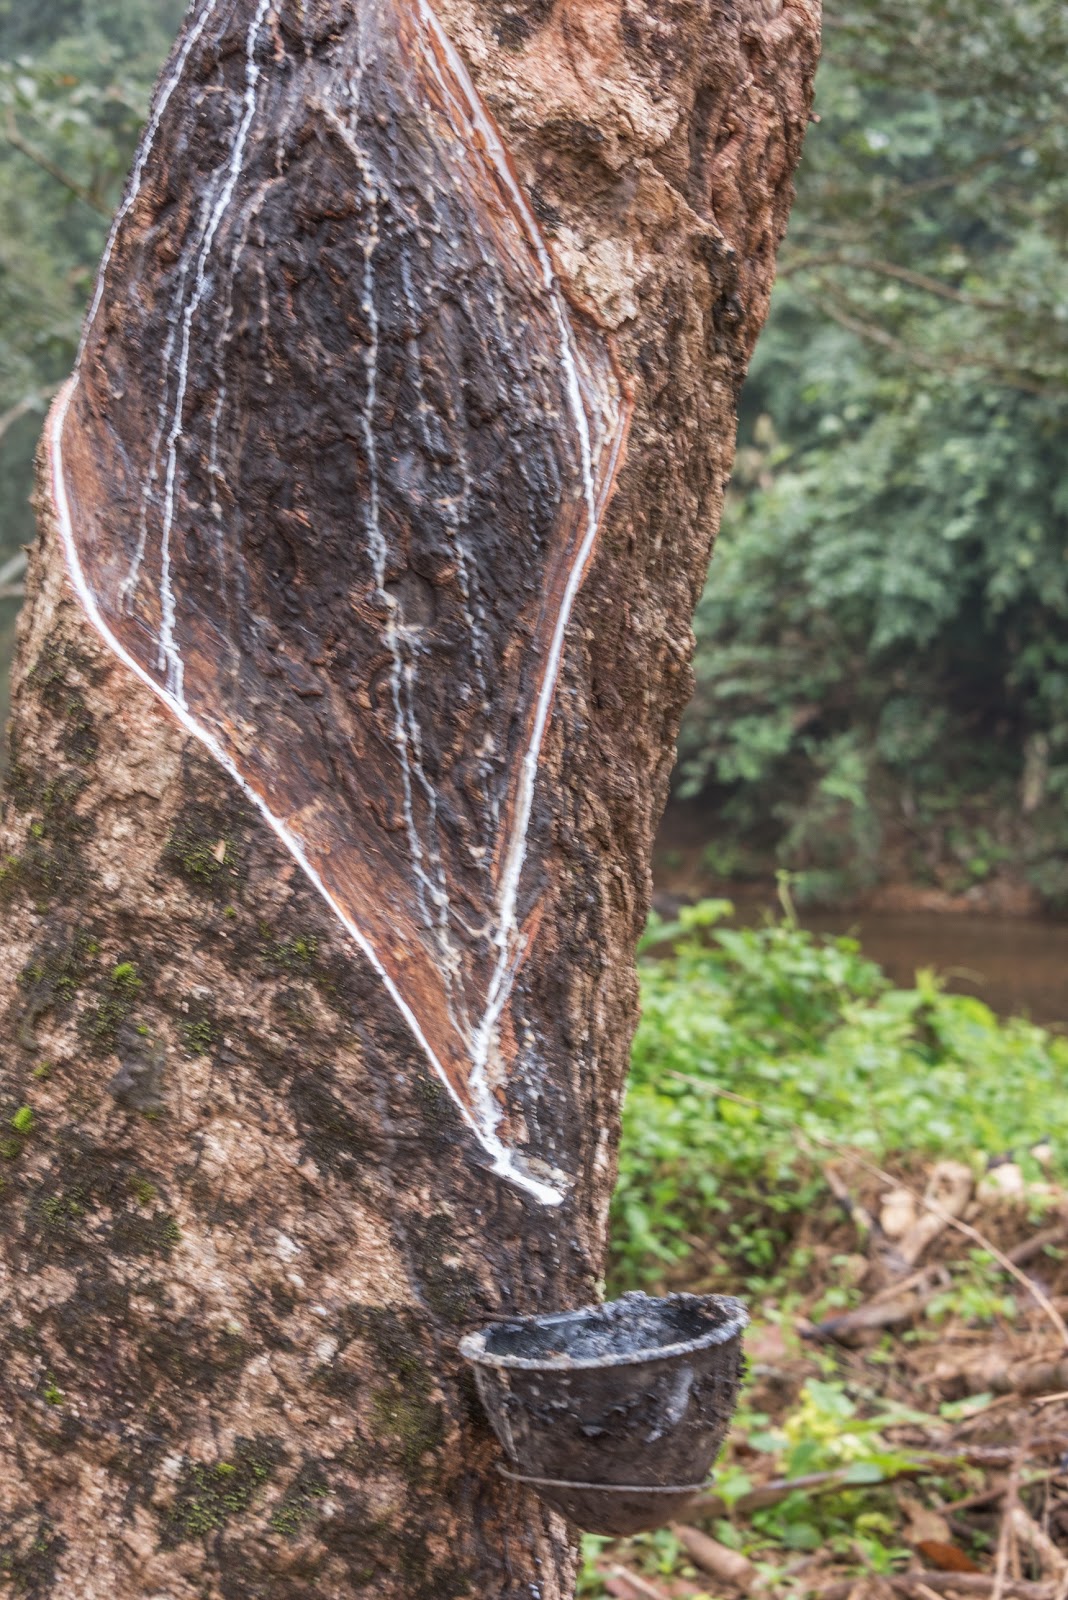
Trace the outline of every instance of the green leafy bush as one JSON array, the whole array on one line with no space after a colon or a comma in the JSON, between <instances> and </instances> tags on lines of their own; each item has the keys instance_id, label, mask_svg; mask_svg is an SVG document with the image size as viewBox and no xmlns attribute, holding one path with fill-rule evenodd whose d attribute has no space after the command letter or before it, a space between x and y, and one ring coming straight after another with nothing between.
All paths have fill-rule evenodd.
<instances>
[{"instance_id":1,"label":"green leafy bush","mask_svg":"<svg viewBox=\"0 0 1068 1600\"><path fill-rule=\"evenodd\" d=\"M720 1261L724 1276L743 1274L750 1290L782 1271L800 1216L827 1194L822 1167L827 1139L883 1164L896 1155L975 1159L1015 1149L1027 1165L1029 1146L1047 1138L1062 1165L1068 1149L1068 1041L1023 1020L1001 1021L978 999L944 993L933 973L919 973L913 989L894 989L852 939L818 937L798 927L792 916L755 930L725 927L729 903L714 900L683 911L677 924L651 923L642 964L643 1015L635 1043L614 1209L614 1286L659 1283L695 1251Z\"/></svg>"}]
</instances>

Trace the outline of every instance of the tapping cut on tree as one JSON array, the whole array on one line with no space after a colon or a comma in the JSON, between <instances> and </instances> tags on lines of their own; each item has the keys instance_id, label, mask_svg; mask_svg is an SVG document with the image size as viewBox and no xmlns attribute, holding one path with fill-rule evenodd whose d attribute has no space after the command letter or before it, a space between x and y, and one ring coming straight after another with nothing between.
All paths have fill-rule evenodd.
<instances>
[{"instance_id":1,"label":"tapping cut on tree","mask_svg":"<svg viewBox=\"0 0 1068 1600\"><path fill-rule=\"evenodd\" d=\"M173 211L168 228L143 228L143 191L156 143L188 109L187 64L216 7L204 6L163 85L101 272L76 374L53 414L49 442L57 520L77 592L100 634L244 788L374 968L497 1170L550 1204L560 1193L522 1170L501 1128L506 1070L530 1070L505 1010L537 927L538 897L526 874L534 785L574 598L592 553L623 445L628 408L607 340L568 307L538 225L470 77L428 6L367 1L336 40L327 72L306 35L284 75L266 72L263 61L281 24L261 0L234 55L232 122L214 146L183 149L168 181L203 202ZM146 287L117 340L100 314L113 256ZM289 241L277 261L264 263L263 237Z\"/></svg>"}]
</instances>

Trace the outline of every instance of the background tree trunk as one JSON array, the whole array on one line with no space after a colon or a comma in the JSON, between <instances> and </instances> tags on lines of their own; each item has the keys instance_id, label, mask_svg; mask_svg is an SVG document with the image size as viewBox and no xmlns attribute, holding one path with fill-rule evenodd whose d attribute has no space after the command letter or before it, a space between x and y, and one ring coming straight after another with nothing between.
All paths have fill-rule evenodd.
<instances>
[{"instance_id":1,"label":"background tree trunk","mask_svg":"<svg viewBox=\"0 0 1068 1600\"><path fill-rule=\"evenodd\" d=\"M280 603L278 659L326 681L274 687L252 643L238 659L256 738L219 723L216 760L201 733L226 691L212 632L186 650L181 721L137 625L115 622L127 660L86 614L85 599L108 600L107 549L129 537L139 449L158 425L147 382L169 324L152 321L167 273L186 270L207 309L224 303L206 268L215 217L255 166L269 216L293 150L312 148L320 172L351 123L330 127L331 85L355 22L341 0L194 6L158 92L152 145L124 213L87 340L80 388L63 396L43 449L39 522L17 664L1 868L3 1441L0 1570L19 1594L181 1600L377 1595L392 1600L570 1595L575 1557L565 1525L492 1470L497 1452L455 1351L461 1332L491 1317L596 1298L636 991L632 952L648 906L650 852L689 681L689 620L703 581L733 451L736 397L764 314L808 111L817 44L816 0L748 0L664 8L587 0L450 0L433 18L363 0L377 29L395 24L399 51L434 48L455 82L465 63L515 165L492 204L530 257L499 281L510 318L532 305L524 350L557 315L531 243L539 229L560 271L587 414L606 432L592 559L568 620L552 713L531 764L537 778L509 961L517 973L480 1089L427 935L404 931L413 893L402 822L329 807L353 776L345 764L366 731L315 652L297 660L290 585ZM226 528L288 512L287 482L315 465L301 428L316 386L272 455L241 467L245 421L267 385L297 394L282 331L326 388L334 313L280 291L302 223L268 225L253 206L235 248L263 278L263 337L231 280L225 311L226 382L192 372L189 435L206 459L211 401L240 379L248 403L214 445L247 491L213 513ZM489 623L501 728L532 724L541 669L514 665L525 643L543 666L552 648L537 618L560 614L561 573L587 564L563 491L539 578L556 609L547 612L523 567L507 619L491 588ZM348 171L364 191L338 278L350 283L380 244L367 219L386 191L360 144ZM494 131L488 115L442 156L489 194ZM476 103L442 92L424 107L401 98L374 123L385 130L448 114L461 126ZM442 672L426 713L435 729L473 739L457 676ZM378 577L380 629L415 615L403 563ZM86 573L81 601L73 592L58 472L64 472ZM484 935L458 957L462 997L486 1001ZM272 807L303 832L323 893L263 811ZM505 816L523 812L518 745L500 779ZM200 206L204 262L169 247ZM371 738L355 786L398 754ZM551 395L539 413L547 461L571 459L551 438ZM197 567L194 516L174 557ZM625 457L608 501L629 398L634 402ZM228 140L214 189L195 175ZM307 698L307 719L275 708L291 691ZM329 609L325 577L312 574L311 606ZM425 580L446 604L453 569ZM142 620L158 644L167 620L147 609ZM216 627L206 582L199 615ZM430 1037L419 1042L398 996ZM361 949L345 919L371 931Z\"/></svg>"}]
</instances>

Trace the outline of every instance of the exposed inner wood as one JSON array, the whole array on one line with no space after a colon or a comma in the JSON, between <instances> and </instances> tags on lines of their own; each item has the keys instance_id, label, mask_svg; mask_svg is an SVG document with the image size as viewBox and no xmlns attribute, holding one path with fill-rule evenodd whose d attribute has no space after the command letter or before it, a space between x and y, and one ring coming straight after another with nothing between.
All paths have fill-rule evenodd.
<instances>
[{"instance_id":1,"label":"exposed inner wood","mask_svg":"<svg viewBox=\"0 0 1068 1600\"><path fill-rule=\"evenodd\" d=\"M210 83L187 80L189 58L217 28L235 27L206 0L162 86L104 262L76 376L57 404L49 433L58 520L78 594L106 640L243 785L373 965L498 1172L554 1204L564 1175L535 1175L515 1156L505 1108L507 1073L532 1069L506 1013L517 973L537 935L540 873L531 835L538 766L576 592L592 555L630 415L605 337L571 309L492 119L428 5L370 0L322 43L286 29L259 0L237 48L222 50ZM201 128L196 142L167 138L183 122ZM157 140L168 148L163 172L152 166Z\"/></svg>"}]
</instances>

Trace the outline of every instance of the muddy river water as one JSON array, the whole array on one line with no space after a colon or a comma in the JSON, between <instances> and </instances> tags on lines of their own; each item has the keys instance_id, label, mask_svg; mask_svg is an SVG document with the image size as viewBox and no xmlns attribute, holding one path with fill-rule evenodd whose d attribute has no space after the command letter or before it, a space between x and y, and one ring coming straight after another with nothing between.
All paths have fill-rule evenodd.
<instances>
[{"instance_id":1,"label":"muddy river water","mask_svg":"<svg viewBox=\"0 0 1068 1600\"><path fill-rule=\"evenodd\" d=\"M813 931L857 936L866 955L879 964L896 985L911 986L918 969L934 968L951 991L976 995L1001 1016L1018 1015L1068 1032L1068 922L982 910L946 911L905 904L898 908L798 908L799 921ZM754 926L781 912L770 870L766 881L726 882L710 873L704 860L714 821L700 804L671 803L663 820L654 857L654 905L670 917L680 903L717 895L733 901L737 924Z\"/></svg>"},{"instance_id":2,"label":"muddy river water","mask_svg":"<svg viewBox=\"0 0 1068 1600\"><path fill-rule=\"evenodd\" d=\"M880 964L896 984L911 985L916 969L933 967L941 973L949 990L978 995L1000 1015L1021 1014L1044 1024L1059 1024L1068 1030L1068 924L988 915L959 915L924 912L848 911L801 911L800 921L816 931L853 934L860 938L865 954ZM741 921L760 921L761 908L738 903Z\"/></svg>"}]
</instances>

